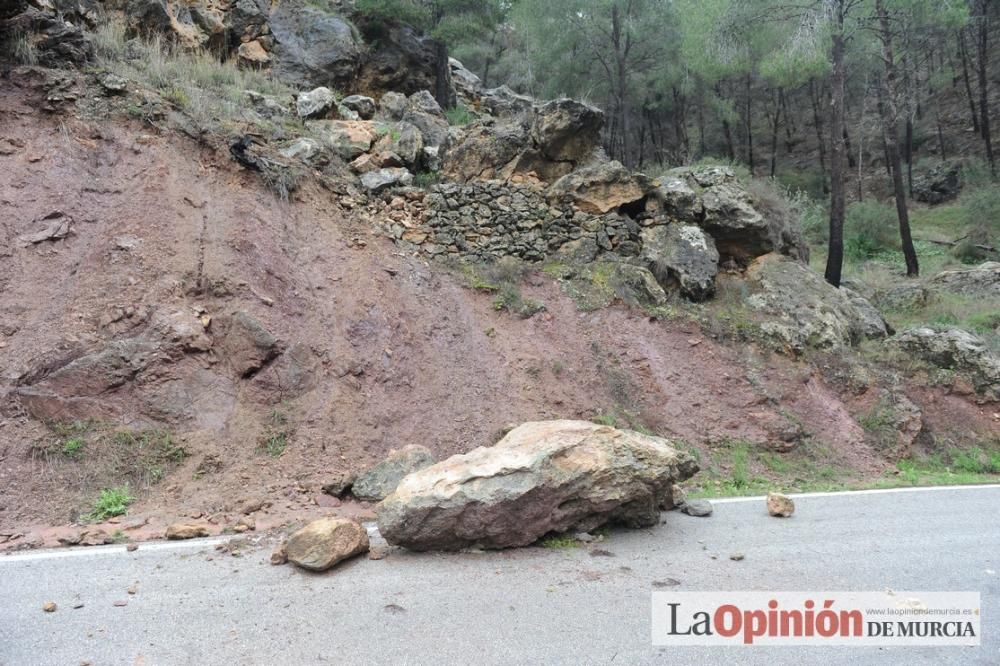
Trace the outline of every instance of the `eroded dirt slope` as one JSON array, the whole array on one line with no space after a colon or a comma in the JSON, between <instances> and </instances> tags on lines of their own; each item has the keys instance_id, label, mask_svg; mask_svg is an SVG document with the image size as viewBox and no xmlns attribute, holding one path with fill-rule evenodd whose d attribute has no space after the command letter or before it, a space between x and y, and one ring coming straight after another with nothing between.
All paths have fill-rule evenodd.
<instances>
[{"instance_id":1,"label":"eroded dirt slope","mask_svg":"<svg viewBox=\"0 0 1000 666\"><path fill-rule=\"evenodd\" d=\"M162 522L181 515L221 516L254 499L268 498L289 512L314 506L322 486L344 470L362 470L398 446L419 442L443 456L494 442L505 425L544 418L589 418L627 408L646 426L698 445L733 437L767 445L807 435L825 446L832 463L872 474L884 467L838 394L808 365L745 348L724 347L683 321L661 321L621 306L583 313L542 273L528 275L524 294L545 303L546 311L525 320L494 310L492 297L466 288L460 275L397 252L396 247L353 219L350 199L317 187L305 189L292 204L279 201L226 155L137 124L100 123L40 114L33 90L0 80L0 396L0 532L74 520L116 469L98 454L113 451L95 432L164 432L189 455L165 459L139 481L151 483L132 510ZM70 457L51 447L61 427L84 422L84 451Z\"/></svg>"}]
</instances>

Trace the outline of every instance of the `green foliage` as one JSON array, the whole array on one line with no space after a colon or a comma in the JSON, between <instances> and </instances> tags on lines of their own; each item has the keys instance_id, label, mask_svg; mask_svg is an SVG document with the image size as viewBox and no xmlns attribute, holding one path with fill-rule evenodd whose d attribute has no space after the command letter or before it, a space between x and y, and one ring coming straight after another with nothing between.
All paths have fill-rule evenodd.
<instances>
[{"instance_id":1,"label":"green foliage","mask_svg":"<svg viewBox=\"0 0 1000 666\"><path fill-rule=\"evenodd\" d=\"M449 109L445 112L446 116L450 125L455 126L464 126L476 120L474 115L466 106L459 104L453 108Z\"/></svg>"},{"instance_id":2,"label":"green foliage","mask_svg":"<svg viewBox=\"0 0 1000 666\"><path fill-rule=\"evenodd\" d=\"M580 542L574 538L566 535L554 535L543 538L540 542L542 548L562 550L576 548L580 546Z\"/></svg>"},{"instance_id":3,"label":"green foliage","mask_svg":"<svg viewBox=\"0 0 1000 666\"><path fill-rule=\"evenodd\" d=\"M285 451L292 433L289 424L290 420L286 411L281 408L274 408L270 414L264 432L258 441L257 452L273 458L279 458Z\"/></svg>"},{"instance_id":4,"label":"green foliage","mask_svg":"<svg viewBox=\"0 0 1000 666\"><path fill-rule=\"evenodd\" d=\"M869 200L852 204L847 210L844 235L844 252L848 258L856 260L870 259L899 248L898 224L894 207Z\"/></svg>"},{"instance_id":5,"label":"green foliage","mask_svg":"<svg viewBox=\"0 0 1000 666\"><path fill-rule=\"evenodd\" d=\"M98 522L126 514L129 506L135 499L131 494L129 487L124 486L103 489L95 502L91 511L85 518L92 522Z\"/></svg>"},{"instance_id":6,"label":"green foliage","mask_svg":"<svg viewBox=\"0 0 1000 666\"><path fill-rule=\"evenodd\" d=\"M87 443L82 438L74 437L66 440L63 444L62 451L63 455L69 458L75 458L79 456Z\"/></svg>"},{"instance_id":7,"label":"green foliage","mask_svg":"<svg viewBox=\"0 0 1000 666\"><path fill-rule=\"evenodd\" d=\"M432 186L441 182L441 174L437 171L426 171L417 173L414 178L414 186L427 190L432 187Z\"/></svg>"},{"instance_id":8,"label":"green foliage","mask_svg":"<svg viewBox=\"0 0 1000 666\"><path fill-rule=\"evenodd\" d=\"M598 414L591 419L592 422L600 425L617 428L619 425L617 417L613 414Z\"/></svg>"}]
</instances>

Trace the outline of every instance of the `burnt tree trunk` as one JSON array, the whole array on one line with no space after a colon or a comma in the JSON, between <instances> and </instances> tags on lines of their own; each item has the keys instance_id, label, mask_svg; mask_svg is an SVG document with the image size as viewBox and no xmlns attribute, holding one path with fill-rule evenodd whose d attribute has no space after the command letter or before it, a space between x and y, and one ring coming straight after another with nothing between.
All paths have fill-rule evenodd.
<instances>
[{"instance_id":1,"label":"burnt tree trunk","mask_svg":"<svg viewBox=\"0 0 1000 666\"><path fill-rule=\"evenodd\" d=\"M830 205L828 257L824 276L827 282L836 287L841 283L844 252L843 240L846 205L845 189L846 185L845 179L844 110L846 73L845 64L845 35L844 30L846 6L846 0L837 0L835 4L835 22L832 36L831 119L831 158L830 179L831 201Z\"/></svg>"},{"instance_id":2,"label":"burnt tree trunk","mask_svg":"<svg viewBox=\"0 0 1000 666\"><path fill-rule=\"evenodd\" d=\"M902 248L908 277L917 277L919 273L918 261L912 239L903 177L898 135L898 108L896 98L897 91L896 80L897 76L892 43L892 28L885 5L885 0L875 0L885 75L884 81L880 76L877 84L878 94L878 104L885 141L887 159L891 174Z\"/></svg>"}]
</instances>

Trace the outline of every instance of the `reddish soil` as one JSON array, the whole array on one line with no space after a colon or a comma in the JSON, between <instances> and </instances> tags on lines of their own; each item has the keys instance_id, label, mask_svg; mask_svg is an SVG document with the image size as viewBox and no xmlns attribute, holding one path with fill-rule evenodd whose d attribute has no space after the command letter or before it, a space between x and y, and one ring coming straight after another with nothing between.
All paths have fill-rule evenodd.
<instances>
[{"instance_id":1,"label":"reddish soil","mask_svg":"<svg viewBox=\"0 0 1000 666\"><path fill-rule=\"evenodd\" d=\"M214 532L235 523L247 503L266 505L252 512L260 530L328 511L370 516L370 507L351 502L334 508L320 489L341 471L365 469L395 447L418 442L445 456L494 442L507 424L547 418L590 418L628 407L650 428L703 448L728 437L774 446L797 424L831 451L831 463L863 474L878 474L887 464L872 451L844 402L809 365L781 356L716 342L690 323L652 320L642 312L618 306L582 314L556 283L539 274L529 276L524 293L546 304L548 310L525 321L494 310L491 297L465 288L460 278L417 258L402 255L394 244L355 220L348 200L311 185L290 204L279 201L226 155L154 128L39 114L36 91L0 80L0 146L9 146L0 155L0 397L0 548L51 542L80 528L67 526L94 501L100 461L37 453L56 437L38 414L56 422L91 418L103 428L168 429L190 456L142 493L128 517L104 529L133 528L133 536L158 535L164 525L183 516L211 523ZM151 339L158 315L208 316L209 349L179 349L174 345L120 382L108 382L91 391L80 383L52 383L61 367L127 338ZM235 372L214 323L235 311L246 312L281 341L282 355L249 377ZM929 391L914 398L942 421L950 414L979 432L995 426L990 414L965 400ZM69 236L26 246L17 239L45 225L37 220L58 209L74 220ZM287 448L276 458L259 452L277 411L287 417ZM31 406L22 399L23 390L43 385L57 393Z\"/></svg>"}]
</instances>

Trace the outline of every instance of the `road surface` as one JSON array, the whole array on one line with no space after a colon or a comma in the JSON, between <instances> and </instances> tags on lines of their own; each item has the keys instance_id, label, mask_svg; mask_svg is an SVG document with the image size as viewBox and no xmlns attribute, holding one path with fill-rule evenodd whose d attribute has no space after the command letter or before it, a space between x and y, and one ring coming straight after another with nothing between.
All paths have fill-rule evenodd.
<instances>
[{"instance_id":1,"label":"road surface","mask_svg":"<svg viewBox=\"0 0 1000 666\"><path fill-rule=\"evenodd\" d=\"M612 532L605 541L586 547L559 550L532 548L501 552L438 554L395 552L380 562L359 558L322 575L267 564L269 549L254 550L237 558L214 551L216 541L146 544L133 553L120 546L0 555L0 665L41 664L475 664L858 664L1000 664L1000 519L1000 486L800 496L793 519L768 518L762 500L717 500L712 518L694 518L671 511L657 529ZM679 581L674 590L957 590L982 592L983 645L975 648L660 648L651 645L650 606L654 581L670 584ZM47 600L59 605L54 614L41 611ZM742 562L728 558L739 551Z\"/></svg>"}]
</instances>

